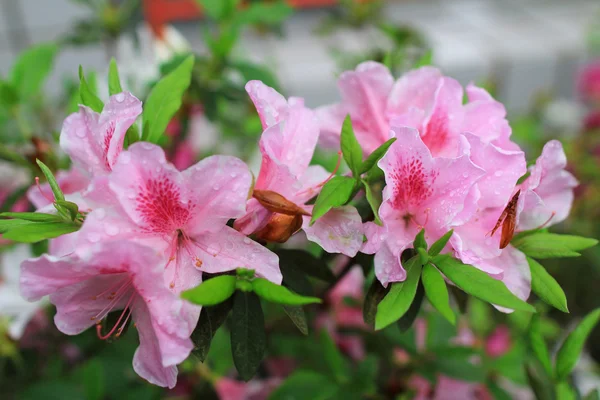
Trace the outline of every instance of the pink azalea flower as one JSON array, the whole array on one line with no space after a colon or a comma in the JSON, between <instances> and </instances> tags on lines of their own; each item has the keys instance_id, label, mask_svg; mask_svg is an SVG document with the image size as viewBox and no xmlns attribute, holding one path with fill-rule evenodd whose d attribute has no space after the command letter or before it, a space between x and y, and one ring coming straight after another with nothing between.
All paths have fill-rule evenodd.
<instances>
[{"instance_id":1,"label":"pink azalea flower","mask_svg":"<svg viewBox=\"0 0 600 400\"><path fill-rule=\"evenodd\" d=\"M512 131L505 118L506 112L502 104L494 100L486 91L471 84L466 90L470 102L463 105L463 91L461 85L455 80L444 76L435 68L425 67L408 72L395 82L387 68L380 64L371 61L360 64L354 71L345 72L340 76L339 85L342 96L342 103L319 108L316 112L320 120L322 145L339 148L341 126L346 115L350 114L358 141L367 155L390 138L390 127L406 126L418 129L423 140L434 156L455 156L457 151L462 133L469 132L479 137L486 143L493 142L499 147L513 150L517 146L508 139Z\"/></svg>"},{"instance_id":2,"label":"pink azalea flower","mask_svg":"<svg viewBox=\"0 0 600 400\"><path fill-rule=\"evenodd\" d=\"M66 152L77 167L88 173L89 176L103 175L111 171L123 147L123 141L127 131L142 111L142 103L134 96L126 91L110 97L103 110L100 114L85 106L80 106L80 110L65 119L60 137L60 146Z\"/></svg>"},{"instance_id":3,"label":"pink azalea flower","mask_svg":"<svg viewBox=\"0 0 600 400\"><path fill-rule=\"evenodd\" d=\"M591 101L600 101L600 60L596 60L586 65L582 70L581 70L577 79L577 88L580 95L583 99Z\"/></svg>"},{"instance_id":4,"label":"pink azalea flower","mask_svg":"<svg viewBox=\"0 0 600 400\"><path fill-rule=\"evenodd\" d=\"M318 140L319 129L313 112L305 107L302 99L292 98L288 101L273 89L257 81L251 81L245 86L257 109L265 130L260 140L260 148L262 155L262 164L254 189L264 191L276 192L308 213L312 207L304 204L318 194L322 186L330 176L321 166L309 166ZM333 210L318 220L313 226L309 226L310 217L305 215L302 227L309 240L319 243L327 252L335 252L353 256L358 252L362 243L362 221L355 207L345 206ZM234 227L245 234L258 232L281 219L280 214L268 210L257 199L253 198L248 201L246 214L237 220Z\"/></svg>"},{"instance_id":5,"label":"pink azalea flower","mask_svg":"<svg viewBox=\"0 0 600 400\"><path fill-rule=\"evenodd\" d=\"M165 283L177 292L196 286L201 282L203 272L214 273L234 270L240 267L254 269L258 275L277 283L281 282L282 277L278 265L278 256L225 224L227 220L243 215L252 178L245 164L235 157L223 156L211 156L182 172L166 161L164 152L159 146L139 141L120 154L109 175L95 180L86 199L94 205L94 210L88 214L78 236L78 247L83 248L97 242L131 240L148 245L166 255Z\"/></svg>"},{"instance_id":6,"label":"pink azalea flower","mask_svg":"<svg viewBox=\"0 0 600 400\"><path fill-rule=\"evenodd\" d=\"M511 346L511 339L510 330L505 326L502 325L497 327L491 335L486 339L485 344L485 350L488 355L492 357L497 357L501 356L509 351Z\"/></svg>"},{"instance_id":7,"label":"pink azalea flower","mask_svg":"<svg viewBox=\"0 0 600 400\"><path fill-rule=\"evenodd\" d=\"M574 197L574 188L579 184L574 176L566 170L567 161L562 145L559 141L551 140L544 146L541 156L536 160L536 164L529 169L531 174L522 185L522 198L520 199L518 219L518 230L534 229L542 225L546 226L556 224L565 220L570 212Z\"/></svg>"},{"instance_id":8,"label":"pink azalea flower","mask_svg":"<svg viewBox=\"0 0 600 400\"><path fill-rule=\"evenodd\" d=\"M396 128L392 130L398 139L379 162L379 166L385 173L386 186L383 193L383 202L379 211L384 227L379 227L369 222L366 232L368 240L362 251L366 253L375 253L375 274L383 285L406 279L406 272L402 266L400 257L404 249L411 247L416 234L424 227L428 241L434 241L448 231L454 219L458 217L463 218L475 211L477 205L475 196L470 195L474 185L486 172L475 165L466 154L453 158L434 158L416 130L408 128Z\"/></svg>"},{"instance_id":9,"label":"pink azalea flower","mask_svg":"<svg viewBox=\"0 0 600 400\"><path fill-rule=\"evenodd\" d=\"M37 300L46 295L50 295L50 300L56 307L55 324L64 334L77 335L95 324L99 338L104 339L120 335L131 317L140 337L140 344L134 356L133 363L134 370L143 378L154 384L171 388L175 386L177 374L177 364L186 359L193 347L190 336L195 326L194 307L171 292L163 283L163 265L160 255L153 249L130 242L120 241L95 246L83 255L59 258L46 255L23 262L21 269L21 293L27 300ZM102 323L109 313L118 310L123 310L114 327L104 334Z\"/></svg>"}]
</instances>

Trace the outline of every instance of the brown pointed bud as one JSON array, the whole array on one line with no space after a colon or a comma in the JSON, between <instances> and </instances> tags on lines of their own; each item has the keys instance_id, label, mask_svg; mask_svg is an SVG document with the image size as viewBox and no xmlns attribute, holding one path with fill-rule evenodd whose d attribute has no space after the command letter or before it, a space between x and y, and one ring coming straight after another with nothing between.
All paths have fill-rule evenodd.
<instances>
[{"instance_id":1,"label":"brown pointed bud","mask_svg":"<svg viewBox=\"0 0 600 400\"><path fill-rule=\"evenodd\" d=\"M296 232L302 227L302 215L288 215L276 213L273 213L266 226L255 233L256 237L263 240L271 242L284 243Z\"/></svg>"},{"instance_id":2,"label":"brown pointed bud","mask_svg":"<svg viewBox=\"0 0 600 400\"><path fill-rule=\"evenodd\" d=\"M277 193L269 190L254 190L253 197L264 207L271 212L283 214L290 216L303 215L309 216L312 215L294 203Z\"/></svg>"}]
</instances>

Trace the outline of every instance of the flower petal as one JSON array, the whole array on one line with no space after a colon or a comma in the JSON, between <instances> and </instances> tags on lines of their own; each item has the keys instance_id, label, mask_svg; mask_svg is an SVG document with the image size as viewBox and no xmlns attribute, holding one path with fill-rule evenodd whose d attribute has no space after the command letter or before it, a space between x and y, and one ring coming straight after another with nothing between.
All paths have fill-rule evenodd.
<instances>
[{"instance_id":1,"label":"flower petal","mask_svg":"<svg viewBox=\"0 0 600 400\"><path fill-rule=\"evenodd\" d=\"M375 274L377 278L385 288L391 282L397 282L406 280L407 273L400 263L400 254L396 255L393 254L389 246L385 243L381 247L375 256L374 260Z\"/></svg>"},{"instance_id":2,"label":"flower petal","mask_svg":"<svg viewBox=\"0 0 600 400\"><path fill-rule=\"evenodd\" d=\"M274 89L257 80L252 80L247 83L245 87L257 110L264 129L276 124L282 120L287 116L288 104L285 98Z\"/></svg>"},{"instance_id":3,"label":"flower petal","mask_svg":"<svg viewBox=\"0 0 600 400\"><path fill-rule=\"evenodd\" d=\"M278 284L282 282L282 277L279 267L279 261L277 255L244 235L227 226L223 226L221 230L217 232L205 233L191 238L197 243L198 247L196 255L202 262L201 271L211 273L225 272L241 268L254 269L258 275Z\"/></svg>"},{"instance_id":4,"label":"flower petal","mask_svg":"<svg viewBox=\"0 0 600 400\"><path fill-rule=\"evenodd\" d=\"M305 217L303 227L308 239L320 245L326 251L330 253L341 253L353 258L361 248L363 241L363 227L362 220L355 207L351 206L343 206L331 210L321 217L311 226L309 226L310 217Z\"/></svg>"}]
</instances>

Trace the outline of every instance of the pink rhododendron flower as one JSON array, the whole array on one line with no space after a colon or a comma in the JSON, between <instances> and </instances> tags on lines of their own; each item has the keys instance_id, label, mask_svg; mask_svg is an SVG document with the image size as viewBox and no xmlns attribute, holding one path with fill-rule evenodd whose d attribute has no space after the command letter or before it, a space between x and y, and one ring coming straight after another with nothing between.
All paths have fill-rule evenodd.
<instances>
[{"instance_id":1,"label":"pink rhododendron flower","mask_svg":"<svg viewBox=\"0 0 600 400\"><path fill-rule=\"evenodd\" d=\"M263 125L264 131L260 140L260 148L262 156L262 164L254 189L275 192L310 213L312 207L304 204L318 194L322 186L330 176L321 166L309 166L318 140L319 130L314 113L305 107L302 99L292 98L288 101L273 89L257 81L251 81L245 86L257 109ZM329 252L335 252L353 256L358 252L362 243L362 220L354 207L344 206L331 211L321 218L314 225L309 226L310 217L304 216L303 228L309 240L316 242ZM257 199L253 198L248 201L246 214L235 222L235 228L247 235L265 228L277 216L259 203Z\"/></svg>"},{"instance_id":2,"label":"pink rhododendron flower","mask_svg":"<svg viewBox=\"0 0 600 400\"><path fill-rule=\"evenodd\" d=\"M530 176L521 184L523 194L519 209L518 230L534 229L543 225L554 224L564 221L570 212L574 197L573 189L577 186L578 182L573 175L566 170L567 161L562 145L559 141L553 140L545 144L541 155L536 161L535 165L530 168Z\"/></svg>"},{"instance_id":3,"label":"pink rhododendron flower","mask_svg":"<svg viewBox=\"0 0 600 400\"><path fill-rule=\"evenodd\" d=\"M432 67L423 67L407 73L395 82L388 69L380 63L369 61L359 65L354 71L343 72L339 80L339 85L342 96L342 103L320 108L316 111L320 121L323 144L338 147L342 123L346 115L350 114L358 141L367 155L390 138L390 127L408 126L418 129L423 140L434 156L455 156L459 145L461 134L468 132L480 137L485 143L493 142L500 147L514 149L515 145L509 141L511 130L505 118L506 112L501 103L495 101L486 91L469 84L466 90L470 102L463 105L463 91L461 86L456 80L442 75L439 70Z\"/></svg>"},{"instance_id":4,"label":"pink rhododendron flower","mask_svg":"<svg viewBox=\"0 0 600 400\"><path fill-rule=\"evenodd\" d=\"M429 240L434 241L448 231L454 219L474 212L477 206L474 196L469 196L475 182L484 175L485 171L475 165L466 154L453 158L433 157L416 130L408 128L397 128L392 130L397 139L377 165L384 171L387 185L384 189L383 200L379 213L384 226L379 228L371 222L366 232L368 240L362 251L368 253L375 253L375 274L382 284L386 285L390 282L403 281L406 277L406 272L402 266L400 258L402 251L412 246L415 235L424 228Z\"/></svg>"},{"instance_id":5,"label":"pink rhododendron flower","mask_svg":"<svg viewBox=\"0 0 600 400\"><path fill-rule=\"evenodd\" d=\"M600 101L600 60L595 60L584 67L580 72L577 81L577 88L580 95L584 100L593 101Z\"/></svg>"},{"instance_id":6,"label":"pink rhododendron flower","mask_svg":"<svg viewBox=\"0 0 600 400\"><path fill-rule=\"evenodd\" d=\"M59 330L66 334L77 335L95 324L98 336L102 339L120 335L131 317L139 333L140 343L133 360L134 370L145 379L156 385L174 387L177 375L177 364L186 359L193 347L190 336L196 322L193 306L172 293L164 284L163 277L164 265L161 255L152 249L132 242L122 242L101 243L81 255L58 258L46 255L23 262L21 269L21 293L29 300L37 300L46 295L50 295L50 300L57 308L55 323ZM103 328L102 322L111 311L123 310L114 327Z\"/></svg>"},{"instance_id":7,"label":"pink rhododendron flower","mask_svg":"<svg viewBox=\"0 0 600 400\"><path fill-rule=\"evenodd\" d=\"M497 327L491 335L486 339L485 344L485 350L488 355L492 357L498 357L503 355L509 351L511 346L511 339L510 330L505 326L502 325Z\"/></svg>"},{"instance_id":8,"label":"pink rhododendron flower","mask_svg":"<svg viewBox=\"0 0 600 400\"><path fill-rule=\"evenodd\" d=\"M243 215L252 178L245 164L235 157L223 156L211 156L182 172L166 161L164 152L159 146L139 141L120 154L111 174L96 180L86 198L95 208L88 215L78 235L78 246L85 246L103 241L133 240L150 246L166 255L165 283L178 292L196 286L201 282L203 272L213 273L229 271L241 267L254 269L258 275L277 283L281 282L282 277L278 265L278 256L225 224L227 220Z\"/></svg>"},{"instance_id":9,"label":"pink rhododendron flower","mask_svg":"<svg viewBox=\"0 0 600 400\"><path fill-rule=\"evenodd\" d=\"M248 382L243 382L234 380L227 378L219 378L215 384L215 388L220 400L267 400L272 392L281 384L281 380L278 378L271 378L263 380L254 379Z\"/></svg>"}]
</instances>

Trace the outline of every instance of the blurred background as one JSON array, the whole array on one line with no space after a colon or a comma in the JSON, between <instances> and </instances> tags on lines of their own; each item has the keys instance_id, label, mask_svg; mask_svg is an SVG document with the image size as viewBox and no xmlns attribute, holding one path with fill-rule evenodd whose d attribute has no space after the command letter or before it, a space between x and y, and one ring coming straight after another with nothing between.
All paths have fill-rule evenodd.
<instances>
[{"instance_id":1,"label":"blurred background","mask_svg":"<svg viewBox=\"0 0 600 400\"><path fill-rule=\"evenodd\" d=\"M190 53L196 54L192 80L180 110L168 126L164 144L169 159L181 170L208 154L221 153L241 156L256 172L260 161L256 149L262 126L243 88L246 81L258 78L287 96L302 96L311 108L338 101L337 76L367 59L386 63L396 78L411 68L432 64L464 85L474 81L506 105L514 139L524 148L529 162L534 162L547 140L561 139L569 161L569 168L580 182L570 218L554 230L600 239L600 60L600 0L247 0L239 7L226 8L236 0L0 0L0 83L14 81L19 97L0 92L0 211L32 209L23 196L38 173L34 160L40 158L55 172L68 169L68 162L56 144L63 118L76 110L79 99L79 64L91 90L104 100L108 97L107 76L109 61L115 57L124 87L143 100L155 83ZM47 244L20 247L0 240L0 399L37 399L205 398L264 400L296 367L322 372L324 353L338 353L348 381L363 385L345 395L344 399L411 399L484 399L552 399L539 391L550 382L525 372L530 314L516 312L508 315L496 312L488 305L454 291L452 304L464 314L456 328L426 305L412 317L416 324L374 332L362 322L362 303L373 278L372 259L352 259L358 266L334 287L302 276L299 293L320 295L333 288L324 305L308 308L309 336L302 336L280 309L265 308L269 341L268 354L255 380L242 384L233 367L227 323L214 336L205 364L193 356L180 366L179 385L171 392L144 383L131 370L131 357L137 345L136 335L128 335L109 345L96 339L94 331L70 338L57 332L52 323L53 310L19 304L17 273L9 274L23 259L46 252ZM544 266L557 279L567 295L570 315L548 308L539 322L544 339L554 351L569 329L600 303L600 249L596 246L574 259L544 260ZM600 328L595 329L571 382L578 391L558 400L580 398L599 387ZM285 247L310 249L314 262L337 271L351 261L323 254L297 233ZM333 171L338 154L317 151L314 161ZM11 318L26 314L32 319L17 336L11 331ZM326 399L309 393L294 398L277 391L272 399ZM456 382L468 382L469 396L457 394ZM472 364L473 355L481 358L481 368ZM543 309L543 303L532 296L532 303ZM17 170L6 167L5 161L19 165ZM441 376L434 391L432 376ZM457 352L454 344L470 348ZM317 333L324 328L331 337ZM22 83L26 75L36 78Z\"/></svg>"}]
</instances>

